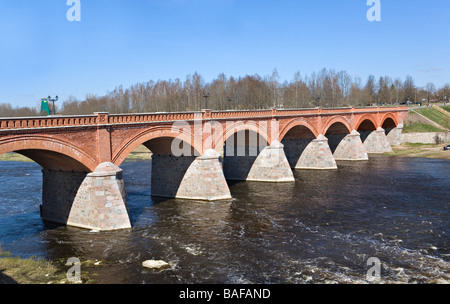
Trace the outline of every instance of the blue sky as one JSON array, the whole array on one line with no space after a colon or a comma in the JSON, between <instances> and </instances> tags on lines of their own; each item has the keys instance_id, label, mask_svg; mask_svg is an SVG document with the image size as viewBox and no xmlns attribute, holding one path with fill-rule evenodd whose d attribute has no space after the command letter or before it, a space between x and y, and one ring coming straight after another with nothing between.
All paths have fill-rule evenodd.
<instances>
[{"instance_id":1,"label":"blue sky","mask_svg":"<svg viewBox=\"0 0 450 304\"><path fill-rule=\"evenodd\" d=\"M127 88L132 84L161 79L185 79L186 75L198 72L207 81L214 79L221 73L236 77L255 74L262 76L270 75L276 67L282 81L292 79L295 72L307 75L325 68L345 71L365 82L370 74L404 79L410 74L419 87L431 81L439 88L450 81L450 0L381 0L381 22L369 22L366 17L369 7L366 0L298 0L294 1L236 0L81 0L81 22L68 22L66 15L70 8L64 0L0 0L0 103L8 102L15 106L36 106L42 97L59 95L61 101L72 95L82 100L88 94L104 95L120 84Z\"/></svg>"}]
</instances>

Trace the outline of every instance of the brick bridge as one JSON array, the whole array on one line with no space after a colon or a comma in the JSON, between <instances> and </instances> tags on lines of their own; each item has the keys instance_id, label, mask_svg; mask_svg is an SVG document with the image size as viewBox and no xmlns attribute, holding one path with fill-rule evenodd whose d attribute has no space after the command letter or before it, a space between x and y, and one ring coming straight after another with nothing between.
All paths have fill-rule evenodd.
<instances>
[{"instance_id":1,"label":"brick bridge","mask_svg":"<svg viewBox=\"0 0 450 304\"><path fill-rule=\"evenodd\" d=\"M231 195L226 180L246 180L266 182L294 182L293 169L333 170L338 168L336 160L348 160L359 161L368 160L368 154L391 151L391 145L398 145L407 111L407 107L367 108L306 109L294 110L214 111L112 115L101 113L85 116L64 116L0 119L0 154L15 152L30 158L43 167L43 178L41 215L44 220L89 229L108 230L125 229L131 227L123 178L120 165L133 150L143 144L152 152L152 195L157 196L210 201L230 199Z\"/></svg>"}]
</instances>

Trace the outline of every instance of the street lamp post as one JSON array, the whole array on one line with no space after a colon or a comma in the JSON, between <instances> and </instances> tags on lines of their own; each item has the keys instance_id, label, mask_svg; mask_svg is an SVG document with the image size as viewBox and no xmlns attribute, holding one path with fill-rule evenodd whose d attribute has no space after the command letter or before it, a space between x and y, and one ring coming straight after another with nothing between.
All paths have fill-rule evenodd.
<instances>
[{"instance_id":1,"label":"street lamp post","mask_svg":"<svg viewBox=\"0 0 450 304\"><path fill-rule=\"evenodd\" d=\"M210 97L210 93L208 93L203 96L205 99L205 109L208 109L208 98Z\"/></svg>"},{"instance_id":2,"label":"street lamp post","mask_svg":"<svg viewBox=\"0 0 450 304\"><path fill-rule=\"evenodd\" d=\"M48 100L51 101L52 101L53 107L53 115L54 115L56 114L55 103L59 98L57 95L53 100L50 95L49 97L48 95Z\"/></svg>"}]
</instances>

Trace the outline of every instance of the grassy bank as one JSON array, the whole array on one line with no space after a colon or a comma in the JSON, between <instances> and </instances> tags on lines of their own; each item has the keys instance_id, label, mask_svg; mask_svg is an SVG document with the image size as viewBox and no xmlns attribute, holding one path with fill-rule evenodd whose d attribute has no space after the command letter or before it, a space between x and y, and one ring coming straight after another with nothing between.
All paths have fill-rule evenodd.
<instances>
[{"instance_id":1,"label":"grassy bank","mask_svg":"<svg viewBox=\"0 0 450 304\"><path fill-rule=\"evenodd\" d=\"M143 145L141 145L129 154L125 161L142 160L150 160L152 156L152 154L150 150Z\"/></svg>"},{"instance_id":2,"label":"grassy bank","mask_svg":"<svg viewBox=\"0 0 450 304\"><path fill-rule=\"evenodd\" d=\"M446 129L450 129L450 117L444 113L435 108L429 107L431 108L425 108L415 109L415 111L426 117L432 121L436 123ZM443 109L447 111L447 106L443 107L440 108Z\"/></svg>"},{"instance_id":3,"label":"grassy bank","mask_svg":"<svg viewBox=\"0 0 450 304\"><path fill-rule=\"evenodd\" d=\"M12 161L29 162L34 162L28 158L17 153L8 153L0 155L0 161Z\"/></svg>"},{"instance_id":4,"label":"grassy bank","mask_svg":"<svg viewBox=\"0 0 450 304\"><path fill-rule=\"evenodd\" d=\"M63 273L56 267L52 264L50 262L34 258L28 259L22 259L19 257L12 257L9 252L3 252L0 247L0 284L49 284L53 283L56 284L68 283L65 273Z\"/></svg>"},{"instance_id":5,"label":"grassy bank","mask_svg":"<svg viewBox=\"0 0 450 304\"><path fill-rule=\"evenodd\" d=\"M448 106L441 106L441 108L450 113L450 105L446 105Z\"/></svg>"},{"instance_id":6,"label":"grassy bank","mask_svg":"<svg viewBox=\"0 0 450 304\"><path fill-rule=\"evenodd\" d=\"M0 284L31 284L35 285L46 284L74 284L74 283L67 279L67 272L72 267L65 265L67 261L63 260L51 262L33 257L28 259L24 259L20 257L13 257L10 252L3 252L0 244ZM94 268L98 268L102 263L98 261L86 260L88 261L81 261L81 282L76 282L75 284L89 284L95 283L95 273Z\"/></svg>"},{"instance_id":7,"label":"grassy bank","mask_svg":"<svg viewBox=\"0 0 450 304\"><path fill-rule=\"evenodd\" d=\"M436 127L431 125L418 122L414 122L404 127L403 132L406 133L417 133L436 132L442 132L442 130Z\"/></svg>"},{"instance_id":8,"label":"grassy bank","mask_svg":"<svg viewBox=\"0 0 450 304\"><path fill-rule=\"evenodd\" d=\"M418 157L436 159L446 159L450 160L450 151L444 151L443 148L446 145L450 144L450 143L442 144L430 144L406 143L399 146L393 146L393 152L384 153L384 155L389 156Z\"/></svg>"}]
</instances>

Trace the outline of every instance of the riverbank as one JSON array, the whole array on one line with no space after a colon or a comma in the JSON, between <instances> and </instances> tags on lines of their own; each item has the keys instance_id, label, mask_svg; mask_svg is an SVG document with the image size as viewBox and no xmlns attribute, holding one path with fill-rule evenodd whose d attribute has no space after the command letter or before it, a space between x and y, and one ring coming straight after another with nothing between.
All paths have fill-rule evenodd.
<instances>
[{"instance_id":1,"label":"riverbank","mask_svg":"<svg viewBox=\"0 0 450 304\"><path fill-rule=\"evenodd\" d=\"M450 144L450 143L440 144L432 144L410 143L404 143L403 145L397 146L392 147L393 152L387 152L382 155L391 156L414 157L437 159L446 159L450 160L450 151L444 151L443 148L446 145Z\"/></svg>"},{"instance_id":2,"label":"riverbank","mask_svg":"<svg viewBox=\"0 0 450 304\"><path fill-rule=\"evenodd\" d=\"M3 252L0 245L0 285L5 284L32 284L36 285L45 284L71 284L75 283L68 280L66 272L65 272L60 269L69 269L69 266L65 266L66 262L61 260L61 261L52 262L32 257L27 259L24 259L20 257L13 257L10 252ZM81 282L76 282L76 284L87 284L94 283L94 279L87 277L93 275L88 271L81 272ZM88 261L81 262L83 268L88 268L102 263L88 260Z\"/></svg>"},{"instance_id":3,"label":"riverbank","mask_svg":"<svg viewBox=\"0 0 450 304\"><path fill-rule=\"evenodd\" d=\"M141 145L138 147L128 155L125 161L140 160L151 160L152 156L152 152L147 148L143 145Z\"/></svg>"},{"instance_id":4,"label":"riverbank","mask_svg":"<svg viewBox=\"0 0 450 304\"><path fill-rule=\"evenodd\" d=\"M66 277L52 264L50 262L31 258L32 259L22 259L19 257L12 257L9 252L2 252L0 248L0 284L48 284L55 283L60 284L67 283Z\"/></svg>"}]
</instances>

